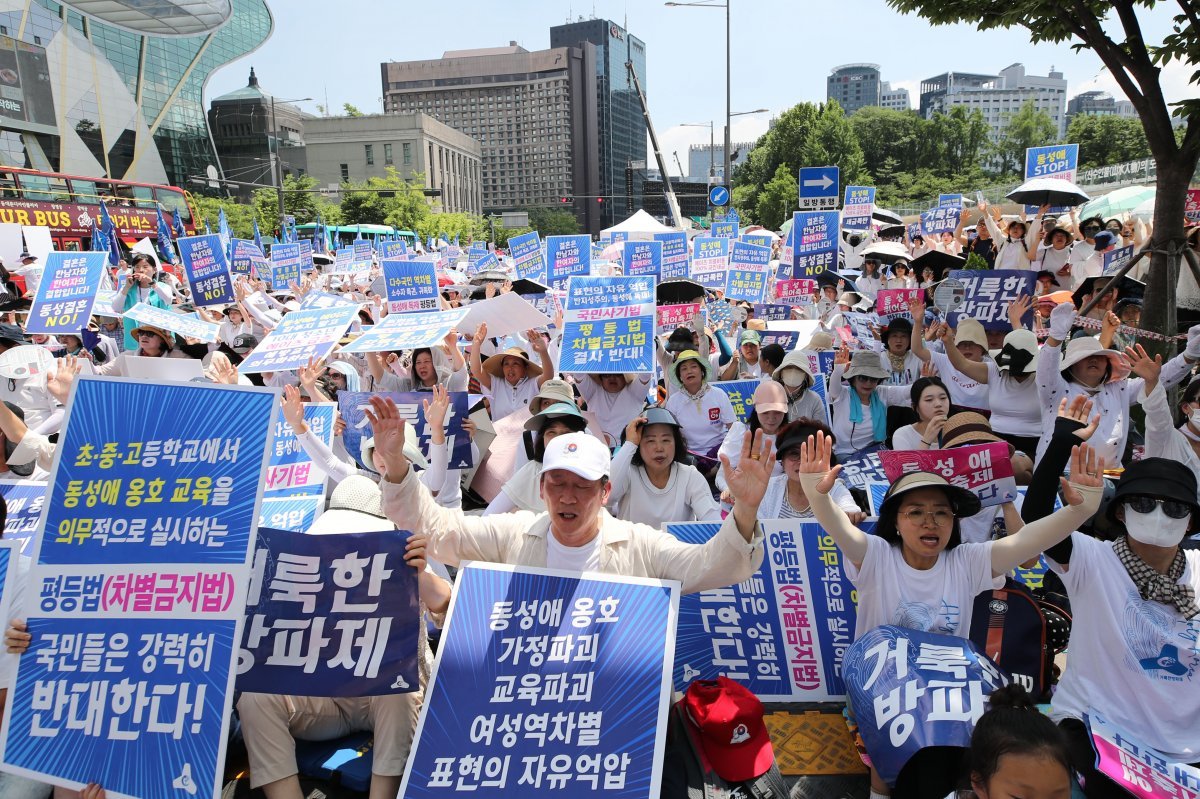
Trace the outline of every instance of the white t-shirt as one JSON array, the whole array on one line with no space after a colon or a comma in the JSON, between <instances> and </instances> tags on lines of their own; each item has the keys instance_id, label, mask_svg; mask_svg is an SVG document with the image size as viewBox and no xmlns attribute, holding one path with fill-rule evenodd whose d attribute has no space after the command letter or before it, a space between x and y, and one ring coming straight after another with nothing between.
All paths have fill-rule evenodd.
<instances>
[{"instance_id":1,"label":"white t-shirt","mask_svg":"<svg viewBox=\"0 0 1200 799\"><path fill-rule=\"evenodd\" d=\"M897 429L893 435L892 442L892 449L900 451L913 451L921 449L922 436L916 429L914 425L910 424Z\"/></svg>"},{"instance_id":2,"label":"white t-shirt","mask_svg":"<svg viewBox=\"0 0 1200 799\"><path fill-rule=\"evenodd\" d=\"M514 386L504 379L492 376L490 388L480 385L481 394L491 401L491 417L494 421L498 421L513 412L528 405L539 393L540 388L536 378L530 377L524 378Z\"/></svg>"},{"instance_id":3,"label":"white t-shirt","mask_svg":"<svg viewBox=\"0 0 1200 799\"><path fill-rule=\"evenodd\" d=\"M988 401L991 414L989 421L994 432L1008 435L1031 436L1042 436L1043 412L1037 389L1037 380L1032 374L1022 382L1018 382L1015 378L999 369L993 360L987 358L988 378ZM1033 362L1026 369L1032 370Z\"/></svg>"},{"instance_id":4,"label":"white t-shirt","mask_svg":"<svg viewBox=\"0 0 1200 799\"><path fill-rule=\"evenodd\" d=\"M1175 607L1143 600L1109 542L1103 542L1074 532L1068 570L1051 561L1051 567L1060 575L1069 595L1074 613L1067 666L1055 694L1051 715L1056 721L1066 717L1079 718L1092 708L1124 732L1163 753L1169 759L1187 763L1200 761L1200 630L1200 616L1185 621ZM1186 564L1181 581L1200 593L1200 551L1185 551Z\"/></svg>"},{"instance_id":5,"label":"white t-shirt","mask_svg":"<svg viewBox=\"0 0 1200 799\"><path fill-rule=\"evenodd\" d=\"M886 354L883 357L883 367L891 373L891 377L887 382L888 384L908 386L920 378L923 362L910 350L905 356L902 368L898 370L893 369L890 360Z\"/></svg>"},{"instance_id":6,"label":"white t-shirt","mask_svg":"<svg viewBox=\"0 0 1200 799\"><path fill-rule=\"evenodd\" d=\"M638 375L632 382L619 392L611 393L605 390L600 383L589 375L581 375L577 384L581 395L587 403L587 408L594 413L599 422L603 434L610 439L610 445L614 446L618 444L625 429L629 422L638 415L646 405L649 375Z\"/></svg>"},{"instance_id":7,"label":"white t-shirt","mask_svg":"<svg viewBox=\"0 0 1200 799\"><path fill-rule=\"evenodd\" d=\"M847 559L843 565L848 578L858 589L858 611L855 638L876 627L886 624L962 637L969 636L974 599L980 592L991 589L993 582L990 552L992 543L963 544L942 553L933 567L926 570L914 569L904 561L900 545L892 545L875 535L868 535L868 549L860 569Z\"/></svg>"},{"instance_id":8,"label":"white t-shirt","mask_svg":"<svg viewBox=\"0 0 1200 799\"><path fill-rule=\"evenodd\" d=\"M692 401L682 389L675 390L666 401L665 406L675 417L680 424L689 450L694 452L707 453L721 444L729 427L737 419L726 392L709 385L699 401Z\"/></svg>"},{"instance_id":9,"label":"white t-shirt","mask_svg":"<svg viewBox=\"0 0 1200 799\"><path fill-rule=\"evenodd\" d=\"M988 386L975 381L955 367L946 353L930 350L931 362L938 371L938 375L947 387L952 403L960 408L964 408L990 410ZM984 361L991 361L986 356Z\"/></svg>"},{"instance_id":10,"label":"white t-shirt","mask_svg":"<svg viewBox=\"0 0 1200 799\"><path fill-rule=\"evenodd\" d=\"M599 571L599 561L601 538L598 534L588 543L578 547L570 547L560 543L552 531L548 530L546 534L547 538L547 552L546 567L550 569L556 569L573 572Z\"/></svg>"}]
</instances>

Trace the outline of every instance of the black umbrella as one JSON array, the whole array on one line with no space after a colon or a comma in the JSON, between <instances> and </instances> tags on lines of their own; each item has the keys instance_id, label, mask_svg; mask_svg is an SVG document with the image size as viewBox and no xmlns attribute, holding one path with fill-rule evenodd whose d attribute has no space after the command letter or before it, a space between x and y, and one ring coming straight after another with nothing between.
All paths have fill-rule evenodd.
<instances>
[{"instance_id":1,"label":"black umbrella","mask_svg":"<svg viewBox=\"0 0 1200 799\"><path fill-rule=\"evenodd\" d=\"M1033 206L1049 205L1054 206L1075 206L1084 204L1092 198L1069 181L1055 178L1032 178L1005 196L1015 202Z\"/></svg>"},{"instance_id":2,"label":"black umbrella","mask_svg":"<svg viewBox=\"0 0 1200 799\"><path fill-rule=\"evenodd\" d=\"M903 238L906 228L905 224L885 224L878 230L878 236L882 239L888 239L892 237Z\"/></svg>"},{"instance_id":3,"label":"black umbrella","mask_svg":"<svg viewBox=\"0 0 1200 799\"><path fill-rule=\"evenodd\" d=\"M964 257L953 255L937 250L932 250L913 260L910 265L915 275L919 278L925 267L931 268L934 272L934 281L941 280L946 270L965 269L966 260Z\"/></svg>"},{"instance_id":4,"label":"black umbrella","mask_svg":"<svg viewBox=\"0 0 1200 799\"><path fill-rule=\"evenodd\" d=\"M872 244L863 250L861 254L864 259L871 259L887 264L891 264L899 260L910 260L911 256L907 248L900 242L885 241Z\"/></svg>"},{"instance_id":5,"label":"black umbrella","mask_svg":"<svg viewBox=\"0 0 1200 799\"><path fill-rule=\"evenodd\" d=\"M1135 298L1140 299L1144 297L1145 289L1145 283L1123 275L1116 285L1118 299ZM1073 291L1072 298L1076 308L1081 308L1085 300L1085 296L1094 293L1096 281L1111 281L1111 276L1088 277Z\"/></svg>"},{"instance_id":6,"label":"black umbrella","mask_svg":"<svg viewBox=\"0 0 1200 799\"><path fill-rule=\"evenodd\" d=\"M659 283L656 290L656 299L658 305L685 304L699 301L703 302L706 294L704 287L694 281L683 278L670 278Z\"/></svg>"}]
</instances>

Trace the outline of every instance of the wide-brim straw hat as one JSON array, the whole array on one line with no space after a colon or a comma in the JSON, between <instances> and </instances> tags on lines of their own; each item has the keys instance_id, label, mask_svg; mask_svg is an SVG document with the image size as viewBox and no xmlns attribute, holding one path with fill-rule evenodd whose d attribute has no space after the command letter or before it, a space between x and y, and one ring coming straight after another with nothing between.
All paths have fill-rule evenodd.
<instances>
[{"instance_id":1,"label":"wide-brim straw hat","mask_svg":"<svg viewBox=\"0 0 1200 799\"><path fill-rule=\"evenodd\" d=\"M953 414L946 419L941 432L941 448L946 449L971 444L979 444L1001 442L1000 438L994 434L987 418L976 412L964 411Z\"/></svg>"},{"instance_id":2,"label":"wide-brim straw hat","mask_svg":"<svg viewBox=\"0 0 1200 799\"><path fill-rule=\"evenodd\" d=\"M495 377L503 377L502 366L505 357L515 357L521 359L526 364L527 376L536 377L542 375L542 368L531 361L526 351L519 347L513 346L491 356L483 362L483 370Z\"/></svg>"},{"instance_id":3,"label":"wide-brim straw hat","mask_svg":"<svg viewBox=\"0 0 1200 799\"><path fill-rule=\"evenodd\" d=\"M1104 355L1110 362L1110 374L1107 382L1112 382L1123 379L1129 375L1131 368L1125 356L1114 350L1104 348L1098 339L1088 336L1071 339L1067 344L1059 369L1064 372L1077 363L1089 357L1096 355Z\"/></svg>"},{"instance_id":4,"label":"wide-brim straw hat","mask_svg":"<svg viewBox=\"0 0 1200 799\"><path fill-rule=\"evenodd\" d=\"M847 380L857 376L863 376L876 378L880 380L889 380L892 374L883 367L881 355L873 351L865 350L854 352L849 366L843 376Z\"/></svg>"},{"instance_id":5,"label":"wide-brim straw hat","mask_svg":"<svg viewBox=\"0 0 1200 799\"><path fill-rule=\"evenodd\" d=\"M165 345L168 350L172 350L175 345L175 338L173 334L163 328L146 324L141 324L130 331L130 335L135 339L139 337L142 332L148 332L157 335L163 340Z\"/></svg>"}]
</instances>

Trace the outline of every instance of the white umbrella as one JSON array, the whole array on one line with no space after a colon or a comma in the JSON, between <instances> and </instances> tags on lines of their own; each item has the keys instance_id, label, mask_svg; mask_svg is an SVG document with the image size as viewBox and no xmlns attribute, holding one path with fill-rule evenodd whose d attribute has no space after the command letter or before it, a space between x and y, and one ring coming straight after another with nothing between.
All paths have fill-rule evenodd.
<instances>
[{"instance_id":1,"label":"white umbrella","mask_svg":"<svg viewBox=\"0 0 1200 799\"><path fill-rule=\"evenodd\" d=\"M912 257L907 248L901 242L887 241L872 244L863 250L861 254L864 259L873 257L884 263L889 264L901 259L908 260Z\"/></svg>"},{"instance_id":2,"label":"white umbrella","mask_svg":"<svg viewBox=\"0 0 1200 799\"><path fill-rule=\"evenodd\" d=\"M1149 221L1153 219L1155 208L1155 197L1152 196L1141 203L1131 212L1133 217Z\"/></svg>"}]
</instances>

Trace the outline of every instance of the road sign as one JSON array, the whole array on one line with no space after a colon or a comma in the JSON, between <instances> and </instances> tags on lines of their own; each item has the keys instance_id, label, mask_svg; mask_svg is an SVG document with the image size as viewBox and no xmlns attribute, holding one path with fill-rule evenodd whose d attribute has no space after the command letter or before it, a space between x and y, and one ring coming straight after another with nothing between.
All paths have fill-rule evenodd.
<instances>
[{"instance_id":1,"label":"road sign","mask_svg":"<svg viewBox=\"0 0 1200 799\"><path fill-rule=\"evenodd\" d=\"M710 205L719 207L724 206L729 202L730 197L729 190L723 185L712 186L708 194L708 198Z\"/></svg>"},{"instance_id":2,"label":"road sign","mask_svg":"<svg viewBox=\"0 0 1200 799\"><path fill-rule=\"evenodd\" d=\"M839 191L839 166L825 166L823 167L802 167L799 172L799 209L806 210L834 209L838 207Z\"/></svg>"}]
</instances>

